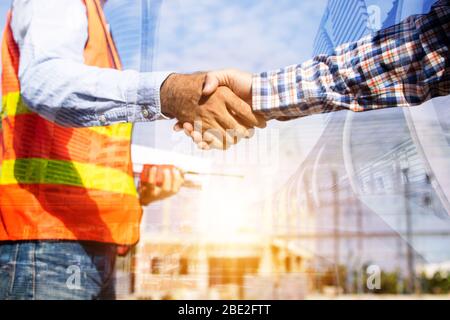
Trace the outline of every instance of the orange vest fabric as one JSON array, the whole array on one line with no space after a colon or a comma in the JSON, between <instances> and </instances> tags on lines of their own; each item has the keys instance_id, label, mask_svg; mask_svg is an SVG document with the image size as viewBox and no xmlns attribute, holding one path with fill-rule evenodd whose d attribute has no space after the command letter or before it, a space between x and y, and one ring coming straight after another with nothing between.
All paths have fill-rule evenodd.
<instances>
[{"instance_id":1,"label":"orange vest fabric","mask_svg":"<svg viewBox=\"0 0 450 320\"><path fill-rule=\"evenodd\" d=\"M18 70L20 55L10 27L11 14L9 14L7 25L3 35L2 52L2 112L3 150L0 177L0 241L31 240L85 240L128 245L135 244L139 238L139 226L142 212L133 178L130 145L132 130L132 124L118 124L110 126L86 128L65 128L46 120L28 108L21 97ZM88 40L85 47L84 56L85 64L105 68L121 68L120 61L113 41L107 27L101 6L98 0L85 0L88 18Z\"/></svg>"}]
</instances>

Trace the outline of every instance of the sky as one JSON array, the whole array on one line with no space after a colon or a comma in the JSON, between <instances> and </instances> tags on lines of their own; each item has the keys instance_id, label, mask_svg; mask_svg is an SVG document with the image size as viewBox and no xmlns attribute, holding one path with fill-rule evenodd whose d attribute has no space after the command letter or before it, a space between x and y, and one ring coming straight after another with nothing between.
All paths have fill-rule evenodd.
<instances>
[{"instance_id":1,"label":"sky","mask_svg":"<svg viewBox=\"0 0 450 320\"><path fill-rule=\"evenodd\" d=\"M299 63L310 58L314 38L327 1L323 0L311 1L283 0L276 1L270 0L255 1L250 0L240 1L234 0L230 1L220 0L213 1L203 0L162 0L155 41L154 70L171 70L183 72L229 67L235 67L254 72L263 71L290 64ZM140 23L140 1L126 2L122 0L109 0L105 10L111 24L120 51L125 53L122 58L128 67L137 68L140 56L138 48L130 49L139 45ZM150 0L153 7L160 1ZM127 20L126 27L122 20L125 16Z\"/></svg>"},{"instance_id":2,"label":"sky","mask_svg":"<svg viewBox=\"0 0 450 320\"><path fill-rule=\"evenodd\" d=\"M0 24L2 28L2 30L4 26L6 22L5 23L6 17L6 13L10 6L10 2L12 2L8 0L4 0L0 2Z\"/></svg>"},{"instance_id":3,"label":"sky","mask_svg":"<svg viewBox=\"0 0 450 320\"><path fill-rule=\"evenodd\" d=\"M156 56L156 68L169 68L184 69L188 71L227 67L235 67L254 72L264 71L286 65L299 63L310 58L312 50L312 45L326 1L322 0L316 1L283 0L241 1L175 0L166 2L162 7L161 16L159 43ZM174 42L174 33L180 38ZM181 55L182 60L178 59Z\"/></svg>"}]
</instances>

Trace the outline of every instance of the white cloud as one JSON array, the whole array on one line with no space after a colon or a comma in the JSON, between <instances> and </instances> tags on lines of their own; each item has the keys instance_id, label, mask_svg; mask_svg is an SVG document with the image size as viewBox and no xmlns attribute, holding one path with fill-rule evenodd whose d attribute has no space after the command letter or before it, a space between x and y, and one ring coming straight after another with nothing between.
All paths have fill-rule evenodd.
<instances>
[{"instance_id":1,"label":"white cloud","mask_svg":"<svg viewBox=\"0 0 450 320\"><path fill-rule=\"evenodd\" d=\"M279 1L232 1L180 0L164 2L161 12L158 36L158 44L155 68L160 69L169 69L187 71L201 70L233 66L252 71L261 71L268 69L276 68L295 63L300 63L309 58L312 51L313 41L327 0L307 1L283 0Z\"/></svg>"}]
</instances>

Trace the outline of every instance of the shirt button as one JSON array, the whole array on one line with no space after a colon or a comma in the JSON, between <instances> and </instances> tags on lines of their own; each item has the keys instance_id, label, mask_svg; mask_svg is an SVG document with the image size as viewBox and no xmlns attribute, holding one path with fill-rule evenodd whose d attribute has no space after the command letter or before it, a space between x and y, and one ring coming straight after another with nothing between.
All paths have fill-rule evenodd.
<instances>
[{"instance_id":1,"label":"shirt button","mask_svg":"<svg viewBox=\"0 0 450 320\"><path fill-rule=\"evenodd\" d=\"M106 124L106 117L104 115L100 115L102 116L99 116L99 119L100 123L104 124L105 122Z\"/></svg>"},{"instance_id":2,"label":"shirt button","mask_svg":"<svg viewBox=\"0 0 450 320\"><path fill-rule=\"evenodd\" d=\"M149 118L150 114L148 110L148 108L147 110L146 108L142 110L142 114L144 118Z\"/></svg>"}]
</instances>

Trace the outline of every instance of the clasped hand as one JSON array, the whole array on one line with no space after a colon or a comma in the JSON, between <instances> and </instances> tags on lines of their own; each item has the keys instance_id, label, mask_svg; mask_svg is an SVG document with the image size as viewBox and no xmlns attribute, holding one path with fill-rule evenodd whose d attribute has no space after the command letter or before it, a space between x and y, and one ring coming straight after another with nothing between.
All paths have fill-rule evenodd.
<instances>
[{"instance_id":1,"label":"clasped hand","mask_svg":"<svg viewBox=\"0 0 450 320\"><path fill-rule=\"evenodd\" d=\"M255 127L263 128L267 124L262 116L253 113L251 105L252 99L252 78L251 74L235 70L224 70L206 73L199 73L187 75L183 74L173 74L168 77L161 89L161 110L163 114L177 119L177 123L174 128L177 132L183 130L197 144L199 148L207 150L212 148L225 150L242 139L251 137Z\"/></svg>"}]
</instances>

